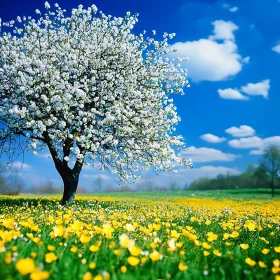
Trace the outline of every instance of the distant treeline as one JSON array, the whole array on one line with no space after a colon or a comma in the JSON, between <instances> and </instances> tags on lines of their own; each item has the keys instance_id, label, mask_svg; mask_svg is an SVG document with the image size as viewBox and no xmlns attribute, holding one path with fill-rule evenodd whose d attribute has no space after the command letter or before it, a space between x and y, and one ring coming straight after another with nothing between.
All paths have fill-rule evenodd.
<instances>
[{"instance_id":1,"label":"distant treeline","mask_svg":"<svg viewBox=\"0 0 280 280\"><path fill-rule=\"evenodd\" d=\"M245 172L238 175L229 174L225 175L221 174L218 175L214 178L203 177L199 178L191 183L189 189L203 190L224 189L234 189L238 188L242 189L257 188L269 188L271 187L265 175L265 171L261 169L262 166L255 167L250 164ZM278 178L275 184L275 188L280 187L280 181Z\"/></svg>"}]
</instances>

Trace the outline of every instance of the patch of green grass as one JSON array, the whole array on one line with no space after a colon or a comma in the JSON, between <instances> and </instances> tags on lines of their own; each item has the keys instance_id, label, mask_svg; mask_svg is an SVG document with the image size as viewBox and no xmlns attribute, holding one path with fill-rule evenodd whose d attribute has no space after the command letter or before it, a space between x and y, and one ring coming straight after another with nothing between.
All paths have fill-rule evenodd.
<instances>
[{"instance_id":1,"label":"patch of green grass","mask_svg":"<svg viewBox=\"0 0 280 280\"><path fill-rule=\"evenodd\" d=\"M252 199L269 200L273 199L276 200L280 200L280 189L275 190L275 196L276 197L272 198L271 191L270 189L231 189L227 190L195 190L173 191L164 191L156 192L158 191L146 192L101 192L81 194L83 196L90 196L105 197L128 198L142 198L155 200L170 199L181 197L185 197L189 198L193 197L198 198L210 198L223 199L223 198L236 200L243 199Z\"/></svg>"}]
</instances>

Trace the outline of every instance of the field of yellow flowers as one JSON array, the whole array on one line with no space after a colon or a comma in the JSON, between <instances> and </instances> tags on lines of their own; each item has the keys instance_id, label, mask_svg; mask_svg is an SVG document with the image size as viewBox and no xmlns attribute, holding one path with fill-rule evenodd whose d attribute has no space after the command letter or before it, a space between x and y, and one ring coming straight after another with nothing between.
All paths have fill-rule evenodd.
<instances>
[{"instance_id":1,"label":"field of yellow flowers","mask_svg":"<svg viewBox=\"0 0 280 280\"><path fill-rule=\"evenodd\" d=\"M81 279L85 280L118 279L238 279L280 279L280 201L241 200L237 201L211 198L167 198L162 200L135 198L78 197L74 204L62 208L58 203L58 197L41 197L33 198L0 196L0 279L30 279L34 280L53 279Z\"/></svg>"}]
</instances>

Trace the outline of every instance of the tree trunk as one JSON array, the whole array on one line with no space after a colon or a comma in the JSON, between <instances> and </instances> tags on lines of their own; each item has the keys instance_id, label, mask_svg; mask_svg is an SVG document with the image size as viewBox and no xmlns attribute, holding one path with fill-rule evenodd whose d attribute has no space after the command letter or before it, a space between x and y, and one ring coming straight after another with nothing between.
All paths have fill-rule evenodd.
<instances>
[{"instance_id":1,"label":"tree trunk","mask_svg":"<svg viewBox=\"0 0 280 280\"><path fill-rule=\"evenodd\" d=\"M74 173L69 176L65 176L63 179L64 187L63 198L62 196L61 204L64 205L68 203L72 203L74 200L74 199L78 185L79 177L79 173Z\"/></svg>"},{"instance_id":2,"label":"tree trunk","mask_svg":"<svg viewBox=\"0 0 280 280\"><path fill-rule=\"evenodd\" d=\"M74 143L73 139L67 138L65 141L63 147L63 160L59 159L59 156L54 146L50 137L49 136L47 131L44 131L43 135L45 143L46 143L49 149L57 170L61 177L63 181L64 185L64 191L63 196L61 202L62 205L73 202L76 192L78 186L79 176L83 166L83 161L76 160L74 167L72 169L68 167L68 161L64 159L69 156ZM83 156L83 148L77 144Z\"/></svg>"}]
</instances>

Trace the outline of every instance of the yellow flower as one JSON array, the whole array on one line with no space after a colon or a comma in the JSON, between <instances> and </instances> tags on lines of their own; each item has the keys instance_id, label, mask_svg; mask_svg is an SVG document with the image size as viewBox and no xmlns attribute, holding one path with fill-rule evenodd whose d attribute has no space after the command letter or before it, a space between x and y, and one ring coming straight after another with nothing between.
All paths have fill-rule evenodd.
<instances>
[{"instance_id":1,"label":"yellow flower","mask_svg":"<svg viewBox=\"0 0 280 280\"><path fill-rule=\"evenodd\" d=\"M1 241L0 239L0 253L7 251L6 250L5 246L4 245L4 241Z\"/></svg>"},{"instance_id":2,"label":"yellow flower","mask_svg":"<svg viewBox=\"0 0 280 280\"><path fill-rule=\"evenodd\" d=\"M128 236L125 234L121 234L123 235L119 236L120 244L123 248L128 248L134 246L135 242L134 240L130 240Z\"/></svg>"},{"instance_id":3,"label":"yellow flower","mask_svg":"<svg viewBox=\"0 0 280 280\"><path fill-rule=\"evenodd\" d=\"M280 280L280 275L276 275L275 278L275 280Z\"/></svg>"},{"instance_id":4,"label":"yellow flower","mask_svg":"<svg viewBox=\"0 0 280 280\"><path fill-rule=\"evenodd\" d=\"M62 225L58 225L54 227L53 228L53 236L56 237L62 237L64 234L65 229L64 228Z\"/></svg>"},{"instance_id":5,"label":"yellow flower","mask_svg":"<svg viewBox=\"0 0 280 280\"><path fill-rule=\"evenodd\" d=\"M237 238L239 235L240 234L236 231L233 231L230 236L233 238Z\"/></svg>"},{"instance_id":6,"label":"yellow flower","mask_svg":"<svg viewBox=\"0 0 280 280\"><path fill-rule=\"evenodd\" d=\"M120 270L121 270L122 273L126 273L127 269L127 267L125 266L121 266Z\"/></svg>"},{"instance_id":7,"label":"yellow flower","mask_svg":"<svg viewBox=\"0 0 280 280\"><path fill-rule=\"evenodd\" d=\"M72 246L70 250L72 253L76 253L78 250L79 249L75 246Z\"/></svg>"},{"instance_id":8,"label":"yellow flower","mask_svg":"<svg viewBox=\"0 0 280 280\"><path fill-rule=\"evenodd\" d=\"M216 249L213 251L213 254L220 257L222 254L218 251L220 250Z\"/></svg>"},{"instance_id":9,"label":"yellow flower","mask_svg":"<svg viewBox=\"0 0 280 280\"><path fill-rule=\"evenodd\" d=\"M249 223L247 226L247 227L250 231L254 231L256 227L256 225L252 223Z\"/></svg>"},{"instance_id":10,"label":"yellow flower","mask_svg":"<svg viewBox=\"0 0 280 280\"><path fill-rule=\"evenodd\" d=\"M204 256L208 256L210 253L207 251L205 251L203 252Z\"/></svg>"},{"instance_id":11,"label":"yellow flower","mask_svg":"<svg viewBox=\"0 0 280 280\"><path fill-rule=\"evenodd\" d=\"M103 280L103 279L102 275L99 274L97 275L92 279L95 280Z\"/></svg>"},{"instance_id":12,"label":"yellow flower","mask_svg":"<svg viewBox=\"0 0 280 280\"><path fill-rule=\"evenodd\" d=\"M147 257L143 257L142 259L141 257L141 263L143 264L147 261Z\"/></svg>"},{"instance_id":13,"label":"yellow flower","mask_svg":"<svg viewBox=\"0 0 280 280\"><path fill-rule=\"evenodd\" d=\"M183 242L178 242L175 244L177 248L181 248L184 244Z\"/></svg>"},{"instance_id":14,"label":"yellow flower","mask_svg":"<svg viewBox=\"0 0 280 280\"><path fill-rule=\"evenodd\" d=\"M31 252L30 256L34 259L37 255L37 253L35 252Z\"/></svg>"},{"instance_id":15,"label":"yellow flower","mask_svg":"<svg viewBox=\"0 0 280 280\"><path fill-rule=\"evenodd\" d=\"M80 240L82 244L88 244L86 243L90 242L91 238L89 235L83 235L83 233L80 237Z\"/></svg>"},{"instance_id":16,"label":"yellow flower","mask_svg":"<svg viewBox=\"0 0 280 280\"><path fill-rule=\"evenodd\" d=\"M129 248L130 254L133 256L137 256L141 254L142 250L142 249L136 246L133 246Z\"/></svg>"},{"instance_id":17,"label":"yellow flower","mask_svg":"<svg viewBox=\"0 0 280 280\"><path fill-rule=\"evenodd\" d=\"M121 252L119 249L116 249L113 251L116 256L120 256Z\"/></svg>"},{"instance_id":18,"label":"yellow flower","mask_svg":"<svg viewBox=\"0 0 280 280\"><path fill-rule=\"evenodd\" d=\"M135 266L139 264L140 260L138 258L131 256L130 257L129 256L127 260L128 262L131 266Z\"/></svg>"},{"instance_id":19,"label":"yellow flower","mask_svg":"<svg viewBox=\"0 0 280 280\"><path fill-rule=\"evenodd\" d=\"M245 259L245 261L248 265L252 267L256 265L256 262L248 257Z\"/></svg>"},{"instance_id":20,"label":"yellow flower","mask_svg":"<svg viewBox=\"0 0 280 280\"><path fill-rule=\"evenodd\" d=\"M240 244L240 246L243 250L247 250L249 247L249 245L247 244Z\"/></svg>"},{"instance_id":21,"label":"yellow flower","mask_svg":"<svg viewBox=\"0 0 280 280\"><path fill-rule=\"evenodd\" d=\"M270 250L265 248L265 249L262 250L262 254L266 255L267 254L271 251Z\"/></svg>"},{"instance_id":22,"label":"yellow flower","mask_svg":"<svg viewBox=\"0 0 280 280\"><path fill-rule=\"evenodd\" d=\"M128 231L131 232L135 231L135 227L131 224L127 224L123 227Z\"/></svg>"},{"instance_id":23,"label":"yellow flower","mask_svg":"<svg viewBox=\"0 0 280 280\"><path fill-rule=\"evenodd\" d=\"M179 270L182 271L186 271L188 268L189 267L182 262L180 262L178 266Z\"/></svg>"},{"instance_id":24,"label":"yellow flower","mask_svg":"<svg viewBox=\"0 0 280 280\"><path fill-rule=\"evenodd\" d=\"M161 225L159 224L153 224L153 229L157 231L161 229Z\"/></svg>"},{"instance_id":25,"label":"yellow flower","mask_svg":"<svg viewBox=\"0 0 280 280\"><path fill-rule=\"evenodd\" d=\"M173 238L177 239L181 236L180 235L176 230L171 230L171 237L173 237Z\"/></svg>"},{"instance_id":26,"label":"yellow flower","mask_svg":"<svg viewBox=\"0 0 280 280\"><path fill-rule=\"evenodd\" d=\"M51 245L48 245L47 247L49 251L55 251L56 247L55 249L55 246Z\"/></svg>"},{"instance_id":27,"label":"yellow flower","mask_svg":"<svg viewBox=\"0 0 280 280\"><path fill-rule=\"evenodd\" d=\"M92 274L90 272L86 272L83 277L83 280L92 280Z\"/></svg>"},{"instance_id":28,"label":"yellow flower","mask_svg":"<svg viewBox=\"0 0 280 280\"><path fill-rule=\"evenodd\" d=\"M153 261L158 261L162 259L162 254L155 250L153 252L149 254L149 256L152 260Z\"/></svg>"},{"instance_id":29,"label":"yellow flower","mask_svg":"<svg viewBox=\"0 0 280 280\"><path fill-rule=\"evenodd\" d=\"M210 232L208 233L207 234L208 238L206 239L210 242L211 242L215 241L218 237L218 235L213 233L214 232Z\"/></svg>"},{"instance_id":30,"label":"yellow flower","mask_svg":"<svg viewBox=\"0 0 280 280\"><path fill-rule=\"evenodd\" d=\"M60 219L58 219L54 222L58 225L61 225L63 221L62 221L61 217Z\"/></svg>"},{"instance_id":31,"label":"yellow flower","mask_svg":"<svg viewBox=\"0 0 280 280\"><path fill-rule=\"evenodd\" d=\"M5 262L6 264L10 264L12 262L11 253L12 252L7 252L5 256Z\"/></svg>"},{"instance_id":32,"label":"yellow flower","mask_svg":"<svg viewBox=\"0 0 280 280\"><path fill-rule=\"evenodd\" d=\"M223 240L227 240L230 236L230 234L228 233L224 233L223 236Z\"/></svg>"},{"instance_id":33,"label":"yellow flower","mask_svg":"<svg viewBox=\"0 0 280 280\"><path fill-rule=\"evenodd\" d=\"M52 252L45 254L45 260L47 263L51 263L57 259L57 256Z\"/></svg>"},{"instance_id":34,"label":"yellow flower","mask_svg":"<svg viewBox=\"0 0 280 280\"><path fill-rule=\"evenodd\" d=\"M185 255L185 251L181 250L179 253L180 256L184 256Z\"/></svg>"},{"instance_id":35,"label":"yellow flower","mask_svg":"<svg viewBox=\"0 0 280 280\"><path fill-rule=\"evenodd\" d=\"M278 259L274 259L276 260L273 260L273 263L275 267L279 267L280 265L280 261Z\"/></svg>"},{"instance_id":36,"label":"yellow flower","mask_svg":"<svg viewBox=\"0 0 280 280\"><path fill-rule=\"evenodd\" d=\"M267 266L264 262L260 261L258 263L261 268L266 268Z\"/></svg>"},{"instance_id":37,"label":"yellow flower","mask_svg":"<svg viewBox=\"0 0 280 280\"><path fill-rule=\"evenodd\" d=\"M205 225L210 225L211 223L210 219L209 221L208 219L205 223Z\"/></svg>"},{"instance_id":38,"label":"yellow flower","mask_svg":"<svg viewBox=\"0 0 280 280\"><path fill-rule=\"evenodd\" d=\"M89 268L92 269L94 269L96 267L96 263L94 262L90 262L89 264Z\"/></svg>"},{"instance_id":39,"label":"yellow flower","mask_svg":"<svg viewBox=\"0 0 280 280\"><path fill-rule=\"evenodd\" d=\"M173 237L172 239L168 240L167 244L168 242L168 251L171 252L175 251L177 248L175 244L175 241Z\"/></svg>"},{"instance_id":40,"label":"yellow flower","mask_svg":"<svg viewBox=\"0 0 280 280\"><path fill-rule=\"evenodd\" d=\"M91 245L89 248L89 250L93 252L97 252L99 249L99 247L95 245Z\"/></svg>"},{"instance_id":41,"label":"yellow flower","mask_svg":"<svg viewBox=\"0 0 280 280\"><path fill-rule=\"evenodd\" d=\"M44 280L49 278L50 274L49 272L45 271L33 271L30 275L30 279L33 280Z\"/></svg>"},{"instance_id":42,"label":"yellow flower","mask_svg":"<svg viewBox=\"0 0 280 280\"><path fill-rule=\"evenodd\" d=\"M32 258L28 258L24 259L20 259L16 264L16 269L18 270L21 275L26 275L34 271L35 270L35 266L34 261Z\"/></svg>"},{"instance_id":43,"label":"yellow flower","mask_svg":"<svg viewBox=\"0 0 280 280\"><path fill-rule=\"evenodd\" d=\"M276 246L278 247L274 247L275 252L280 253L280 246Z\"/></svg>"},{"instance_id":44,"label":"yellow flower","mask_svg":"<svg viewBox=\"0 0 280 280\"><path fill-rule=\"evenodd\" d=\"M212 248L211 247L211 245L205 242L202 243L203 248L208 249Z\"/></svg>"},{"instance_id":45,"label":"yellow flower","mask_svg":"<svg viewBox=\"0 0 280 280\"><path fill-rule=\"evenodd\" d=\"M277 274L279 271L280 273L280 268L278 267L272 267L272 273Z\"/></svg>"}]
</instances>

